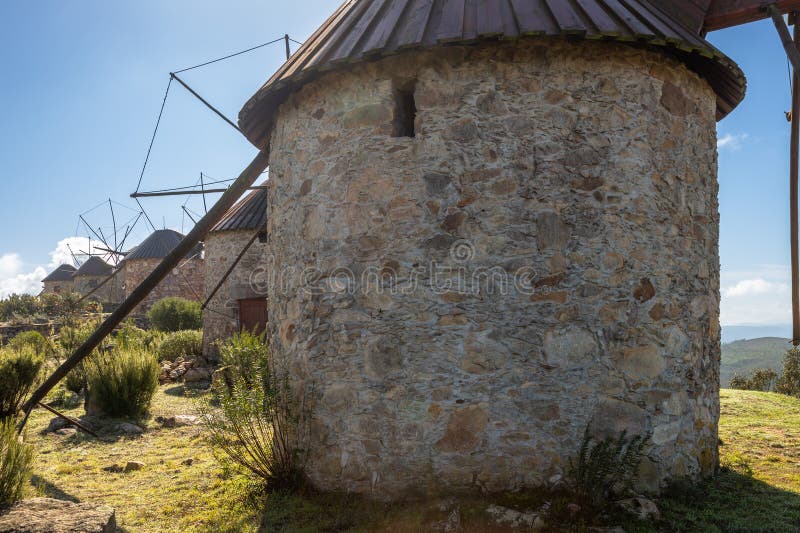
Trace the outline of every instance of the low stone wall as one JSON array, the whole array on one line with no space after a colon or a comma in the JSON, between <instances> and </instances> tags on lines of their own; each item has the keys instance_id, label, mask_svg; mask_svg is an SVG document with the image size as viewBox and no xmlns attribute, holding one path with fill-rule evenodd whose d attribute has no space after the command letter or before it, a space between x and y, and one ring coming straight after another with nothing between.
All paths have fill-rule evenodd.
<instances>
[{"instance_id":1,"label":"low stone wall","mask_svg":"<svg viewBox=\"0 0 800 533\"><path fill-rule=\"evenodd\" d=\"M21 333L29 331L36 331L45 336L55 333L57 334L61 328L61 323L50 322L52 323L36 324L6 325L0 325L0 345L4 345L12 338Z\"/></svg>"}]
</instances>

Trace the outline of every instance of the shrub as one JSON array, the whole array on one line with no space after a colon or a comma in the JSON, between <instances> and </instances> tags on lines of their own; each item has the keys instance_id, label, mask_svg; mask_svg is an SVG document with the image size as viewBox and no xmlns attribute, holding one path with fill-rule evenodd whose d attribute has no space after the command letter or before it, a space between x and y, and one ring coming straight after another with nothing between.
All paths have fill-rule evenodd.
<instances>
[{"instance_id":1,"label":"shrub","mask_svg":"<svg viewBox=\"0 0 800 533\"><path fill-rule=\"evenodd\" d=\"M201 329L202 325L202 313L200 304L197 302L175 297L168 297L157 302L149 311L148 316L151 323L156 329L166 332L173 332L183 330Z\"/></svg>"},{"instance_id":2,"label":"shrub","mask_svg":"<svg viewBox=\"0 0 800 533\"><path fill-rule=\"evenodd\" d=\"M127 350L117 348L100 354L96 353L84 361L88 393L90 400L109 416L138 418L147 412L158 385L158 379L160 368L154 355L142 350L127 349Z\"/></svg>"},{"instance_id":3,"label":"shrub","mask_svg":"<svg viewBox=\"0 0 800 533\"><path fill-rule=\"evenodd\" d=\"M60 358L64 358L68 357L81 345L88 339L98 326L98 322L91 321L85 323L78 327L74 326L66 326L61 329L58 339ZM87 387L86 375L82 361L65 376L65 385L68 390L79 393ZM100 352L96 350L92 353L96 356Z\"/></svg>"},{"instance_id":4,"label":"shrub","mask_svg":"<svg viewBox=\"0 0 800 533\"><path fill-rule=\"evenodd\" d=\"M120 348L125 349L138 349L152 352L156 352L160 343L164 339L164 334L158 331L140 329L129 319L120 329L116 334L115 339L115 345Z\"/></svg>"},{"instance_id":5,"label":"shrub","mask_svg":"<svg viewBox=\"0 0 800 533\"><path fill-rule=\"evenodd\" d=\"M31 474L33 458L33 447L23 442L18 438L14 418L10 417L0 421L0 506L7 506L21 499L25 485Z\"/></svg>"},{"instance_id":6,"label":"shrub","mask_svg":"<svg viewBox=\"0 0 800 533\"><path fill-rule=\"evenodd\" d=\"M784 360L783 372L777 382L776 391L783 394L800 397L800 349L795 347L787 351Z\"/></svg>"},{"instance_id":7,"label":"shrub","mask_svg":"<svg viewBox=\"0 0 800 533\"><path fill-rule=\"evenodd\" d=\"M23 294L13 294L8 297L0 301L0 321L6 321L11 320L16 317L26 318L35 316L39 312L39 308L37 298L31 295Z\"/></svg>"},{"instance_id":8,"label":"shrub","mask_svg":"<svg viewBox=\"0 0 800 533\"><path fill-rule=\"evenodd\" d=\"M643 455L643 451L648 438L640 436L628 437L625 431L621 432L617 438L609 437L599 441L594 441L587 428L577 457L569 462L568 480L577 497L596 510L601 510L615 499L631 492Z\"/></svg>"},{"instance_id":9,"label":"shrub","mask_svg":"<svg viewBox=\"0 0 800 533\"><path fill-rule=\"evenodd\" d=\"M54 356L56 349L54 343L37 331L26 331L16 335L7 343L10 349L20 350L29 347L46 359Z\"/></svg>"},{"instance_id":10,"label":"shrub","mask_svg":"<svg viewBox=\"0 0 800 533\"><path fill-rule=\"evenodd\" d=\"M44 358L28 346L15 350L7 348L0 350L0 420L15 415L19 410L20 406L37 379L40 370L44 362Z\"/></svg>"},{"instance_id":11,"label":"shrub","mask_svg":"<svg viewBox=\"0 0 800 533\"><path fill-rule=\"evenodd\" d=\"M305 445L308 437L307 431L310 418L310 407L304 394L294 394L289 385L286 371L277 371L270 361L263 338L244 332L221 346L222 360L230 364L227 383L215 383L215 392L219 402L219 408L214 408L207 402L201 409L211 444L235 463L266 481L270 490L298 489L304 482Z\"/></svg>"},{"instance_id":12,"label":"shrub","mask_svg":"<svg viewBox=\"0 0 800 533\"><path fill-rule=\"evenodd\" d=\"M778 378L778 374L774 370L767 368L760 368L754 370L750 376L734 375L730 381L730 388L742 390L749 390L767 392L773 390L775 384Z\"/></svg>"},{"instance_id":13,"label":"shrub","mask_svg":"<svg viewBox=\"0 0 800 533\"><path fill-rule=\"evenodd\" d=\"M167 334L160 343L157 351L159 361L168 360L173 361L179 357L183 357L191 355L200 355L202 352L202 331L196 330L184 330Z\"/></svg>"}]
</instances>

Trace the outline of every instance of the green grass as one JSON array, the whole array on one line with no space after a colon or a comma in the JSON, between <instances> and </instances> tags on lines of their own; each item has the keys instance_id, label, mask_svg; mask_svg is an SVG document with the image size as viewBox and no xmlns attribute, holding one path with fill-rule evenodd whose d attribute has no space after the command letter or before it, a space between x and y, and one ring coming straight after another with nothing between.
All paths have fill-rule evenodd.
<instances>
[{"instance_id":1,"label":"green grass","mask_svg":"<svg viewBox=\"0 0 800 533\"><path fill-rule=\"evenodd\" d=\"M256 511L247 502L252 483L249 479L222 466L204 443L200 426L162 428L155 420L157 416L194 413L193 398L184 394L183 387L173 385L159 388L155 396L150 420L142 423L148 431L139 436L124 436L115 432L116 421L107 421L99 431L102 441L80 433L67 437L41 433L53 416L42 409L33 411L28 427L28 435L37 452L31 490L33 494L77 501L103 503L115 507L118 524L126 531L255 531L258 525ZM143 470L126 473L107 472L102 468L116 464L124 467L131 460L145 463ZM80 416L84 410L80 407L65 412L72 416ZM194 460L190 466L182 463L188 459Z\"/></svg>"},{"instance_id":2,"label":"green grass","mask_svg":"<svg viewBox=\"0 0 800 533\"><path fill-rule=\"evenodd\" d=\"M52 416L41 410L34 411L28 433L37 450L32 491L54 497L109 504L116 509L119 525L126 531L279 531L290 532L345 531L428 532L447 519L450 510L439 508L442 499L391 505L341 494L265 495L257 483L221 465L206 446L200 427L162 428L154 420L156 416L193 413L193 400L180 386L160 387L144 435L137 437L118 436L109 422L103 431L103 442L79 434L68 438L40 433ZM698 486L679 486L657 501L664 517L659 524L645 524L616 516L606 521L607 525L623 525L626 531L800 531L800 400L772 393L721 390L722 412L720 426L722 470L721 475ZM499 531L484 511L490 502L522 510L536 509L552 495L532 492L459 499L462 532ZM104 472L103 467L115 464L124 465L127 460L139 460L147 464L143 470L126 474ZM582 532L585 528L572 525L561 530ZM190 467L181 463L190 457L195 460ZM75 417L83 411L79 408L69 411Z\"/></svg>"}]
</instances>

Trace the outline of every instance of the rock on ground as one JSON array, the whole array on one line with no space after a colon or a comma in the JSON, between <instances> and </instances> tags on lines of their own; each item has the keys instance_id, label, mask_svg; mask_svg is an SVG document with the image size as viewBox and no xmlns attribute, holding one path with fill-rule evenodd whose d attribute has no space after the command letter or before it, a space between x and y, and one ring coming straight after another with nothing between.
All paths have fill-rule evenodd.
<instances>
[{"instance_id":1,"label":"rock on ground","mask_svg":"<svg viewBox=\"0 0 800 533\"><path fill-rule=\"evenodd\" d=\"M617 502L618 506L627 512L635 516L640 520L648 521L649 520L659 520L661 516L659 509L653 501L640 496L626 499Z\"/></svg>"},{"instance_id":2,"label":"rock on ground","mask_svg":"<svg viewBox=\"0 0 800 533\"><path fill-rule=\"evenodd\" d=\"M97 533L114 533L116 529L115 511L110 507L103 505L98 506L87 503L76 503L48 498L35 498L19 502L0 517L0 532L29 533L70 533L74 532Z\"/></svg>"}]
</instances>

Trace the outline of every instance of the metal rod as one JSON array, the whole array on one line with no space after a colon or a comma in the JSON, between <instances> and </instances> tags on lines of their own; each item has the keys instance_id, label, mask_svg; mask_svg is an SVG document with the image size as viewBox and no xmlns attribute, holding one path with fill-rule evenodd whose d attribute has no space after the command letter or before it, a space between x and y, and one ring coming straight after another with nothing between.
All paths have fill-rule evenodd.
<instances>
[{"instance_id":1,"label":"metal rod","mask_svg":"<svg viewBox=\"0 0 800 533\"><path fill-rule=\"evenodd\" d=\"M226 188L220 188L216 189L195 190L187 191L174 191L152 192L135 192L130 195L131 198L156 197L169 196L174 196L195 195L217 193L223 193L229 189ZM265 186L253 186L246 189L249 190L262 190L268 188Z\"/></svg>"},{"instance_id":2,"label":"metal rod","mask_svg":"<svg viewBox=\"0 0 800 533\"><path fill-rule=\"evenodd\" d=\"M204 211L206 214L208 210L207 208L206 195L204 183L204 176L202 170L200 173L200 182L202 194L203 203L204 207Z\"/></svg>"},{"instance_id":3,"label":"metal rod","mask_svg":"<svg viewBox=\"0 0 800 533\"><path fill-rule=\"evenodd\" d=\"M201 96L190 87L174 73L170 73L170 76L176 80L193 95L197 98L211 110L235 129L240 133L244 136L244 134L236 124L229 119Z\"/></svg>"},{"instance_id":4,"label":"metal rod","mask_svg":"<svg viewBox=\"0 0 800 533\"><path fill-rule=\"evenodd\" d=\"M18 427L20 432L24 426L32 409L71 370L86 357L114 330L181 261L192 249L224 215L261 174L268 164L269 156L267 151L261 151L240 175L228 190L211 209L146 278L72 355L47 378L24 404L23 409L25 414Z\"/></svg>"},{"instance_id":5,"label":"metal rod","mask_svg":"<svg viewBox=\"0 0 800 533\"><path fill-rule=\"evenodd\" d=\"M286 59L289 60L291 55L290 43L290 39L288 34L285 34L284 37L286 53Z\"/></svg>"},{"instance_id":6,"label":"metal rod","mask_svg":"<svg viewBox=\"0 0 800 533\"><path fill-rule=\"evenodd\" d=\"M186 215L192 220L192 222L196 224L197 222L195 218L194 218L184 204L183 206L181 206Z\"/></svg>"},{"instance_id":7,"label":"metal rod","mask_svg":"<svg viewBox=\"0 0 800 533\"><path fill-rule=\"evenodd\" d=\"M71 424L75 426L82 431L96 438L100 438L97 434L80 423L75 419L64 414L59 412L53 408L43 403L39 402L36 404L49 411L59 417L67 421Z\"/></svg>"},{"instance_id":8,"label":"metal rod","mask_svg":"<svg viewBox=\"0 0 800 533\"><path fill-rule=\"evenodd\" d=\"M255 241L263 230L263 228L257 231L251 238L235 259L206 299L204 303L202 304L201 309L206 309L211 300L212 300L221 287L245 254Z\"/></svg>"},{"instance_id":9,"label":"metal rod","mask_svg":"<svg viewBox=\"0 0 800 533\"><path fill-rule=\"evenodd\" d=\"M118 243L117 230L114 211L113 209L113 205L110 198L108 200L111 213L113 230L114 232L114 245L115 251L118 247Z\"/></svg>"}]
</instances>

